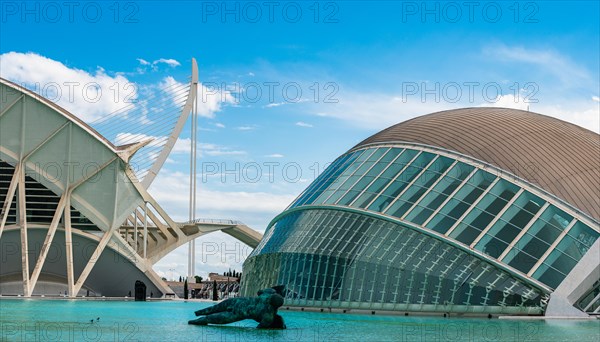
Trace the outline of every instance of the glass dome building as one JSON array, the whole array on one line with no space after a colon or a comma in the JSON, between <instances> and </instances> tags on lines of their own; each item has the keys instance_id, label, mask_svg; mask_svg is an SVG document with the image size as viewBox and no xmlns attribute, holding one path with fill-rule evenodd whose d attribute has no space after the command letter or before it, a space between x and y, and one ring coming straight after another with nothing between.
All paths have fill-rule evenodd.
<instances>
[{"instance_id":1,"label":"glass dome building","mask_svg":"<svg viewBox=\"0 0 600 342\"><path fill-rule=\"evenodd\" d=\"M278 284L287 285L286 305L307 307L471 314L585 316L600 311L600 204L600 136L588 130L544 115L504 108L468 108L429 114L392 126L368 138L339 157L284 211L271 221L261 242L244 264L242 291L248 295L260 289Z\"/></svg>"}]
</instances>

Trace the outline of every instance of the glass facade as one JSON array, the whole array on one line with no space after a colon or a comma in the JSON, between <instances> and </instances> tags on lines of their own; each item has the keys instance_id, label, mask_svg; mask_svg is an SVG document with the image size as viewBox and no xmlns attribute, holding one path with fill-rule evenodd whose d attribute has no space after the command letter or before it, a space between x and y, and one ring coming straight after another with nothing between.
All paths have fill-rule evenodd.
<instances>
[{"instance_id":1,"label":"glass facade","mask_svg":"<svg viewBox=\"0 0 600 342\"><path fill-rule=\"evenodd\" d=\"M286 303L293 305L399 310L416 310L437 312L505 313L538 314L542 312L546 293L519 280L489 263L434 238L392 222L360 214L328 209L316 209L292 212L279 220L244 265L242 287L245 294L252 294L261 289L282 283L287 286Z\"/></svg>"},{"instance_id":2,"label":"glass facade","mask_svg":"<svg viewBox=\"0 0 600 342\"><path fill-rule=\"evenodd\" d=\"M247 294L261 286L266 287L278 284L288 285L290 299L302 301L302 304L333 302L369 307L373 303L385 304L393 309L401 305L441 305L488 306L491 311L496 307L514 306L531 308L543 306L542 296L558 286L600 235L598 231L569 214L548 200L476 163L416 148L389 144L350 151L333 162L288 208L269 228L261 244L244 264ZM484 258L468 251L473 250L489 257L490 263L483 262ZM269 270L264 274L255 274L261 270ZM342 208L351 208L352 214Z\"/></svg>"}]
</instances>

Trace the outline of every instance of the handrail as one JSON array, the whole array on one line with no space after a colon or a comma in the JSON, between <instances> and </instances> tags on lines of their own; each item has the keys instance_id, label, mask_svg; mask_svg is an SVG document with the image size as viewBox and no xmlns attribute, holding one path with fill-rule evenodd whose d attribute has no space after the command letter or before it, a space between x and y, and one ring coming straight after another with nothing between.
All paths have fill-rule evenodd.
<instances>
[{"instance_id":1,"label":"handrail","mask_svg":"<svg viewBox=\"0 0 600 342\"><path fill-rule=\"evenodd\" d=\"M180 223L181 224L217 224L236 225L244 225L244 223L238 220L222 219L221 219L199 218L197 219Z\"/></svg>"}]
</instances>

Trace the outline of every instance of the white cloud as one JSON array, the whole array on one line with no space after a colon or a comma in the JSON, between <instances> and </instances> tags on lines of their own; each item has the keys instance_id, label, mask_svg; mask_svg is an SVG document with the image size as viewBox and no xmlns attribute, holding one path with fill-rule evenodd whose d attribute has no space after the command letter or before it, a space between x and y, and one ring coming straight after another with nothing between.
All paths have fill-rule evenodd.
<instances>
[{"instance_id":1,"label":"white cloud","mask_svg":"<svg viewBox=\"0 0 600 342\"><path fill-rule=\"evenodd\" d=\"M567 106L547 104L532 104L530 107L530 111L554 117L580 126L600 134L600 108L598 102L591 102L572 102Z\"/></svg>"},{"instance_id":2,"label":"white cloud","mask_svg":"<svg viewBox=\"0 0 600 342\"><path fill-rule=\"evenodd\" d=\"M281 106L287 104L286 102L280 102L276 103L270 103L265 106L267 108L269 108Z\"/></svg>"},{"instance_id":3,"label":"white cloud","mask_svg":"<svg viewBox=\"0 0 600 342\"><path fill-rule=\"evenodd\" d=\"M214 272L221 274L229 269L241 271L244 260L249 256L253 249L250 247L230 236L220 232L215 232L200 237L196 239L196 266L195 275L199 275L206 279L209 273ZM185 244L170 253L154 265L153 268L161 277L166 277L169 281L172 277L176 279L180 276L187 276L187 266L188 244Z\"/></svg>"},{"instance_id":4,"label":"white cloud","mask_svg":"<svg viewBox=\"0 0 600 342\"><path fill-rule=\"evenodd\" d=\"M512 94L508 94L506 95L498 95L495 100L491 103L487 103L487 102L479 106L484 107L499 107L526 110L530 107L530 103L527 103L526 100L522 96L518 95L516 97Z\"/></svg>"},{"instance_id":5,"label":"white cloud","mask_svg":"<svg viewBox=\"0 0 600 342\"><path fill-rule=\"evenodd\" d=\"M168 136L156 136L148 135L140 133L135 133L121 132L116 135L115 141L115 145L123 145L138 142L144 141L149 139L153 141L149 144L153 146L162 144L168 140ZM179 138L175 143L171 152L171 154L189 154L190 152L191 140L188 138Z\"/></svg>"},{"instance_id":6,"label":"white cloud","mask_svg":"<svg viewBox=\"0 0 600 342\"><path fill-rule=\"evenodd\" d=\"M393 94L369 93L346 91L344 97L340 97L338 103L325 103L319 104L315 109L314 114L318 116L340 119L355 126L370 130L375 129L382 129L394 124L404 121L417 116L427 114L433 112L461 107L459 105L442 102L429 101L422 102L419 97L411 98L404 101L399 97Z\"/></svg>"},{"instance_id":7,"label":"white cloud","mask_svg":"<svg viewBox=\"0 0 600 342\"><path fill-rule=\"evenodd\" d=\"M210 156L241 155L245 155L247 152L240 150L233 150L230 148L219 145L208 143L199 143L198 147L198 151L201 156L206 155Z\"/></svg>"},{"instance_id":8,"label":"white cloud","mask_svg":"<svg viewBox=\"0 0 600 342\"><path fill-rule=\"evenodd\" d=\"M243 125L245 126L240 126L236 127L237 130L244 131L248 131L256 129L256 126L254 125Z\"/></svg>"},{"instance_id":9,"label":"white cloud","mask_svg":"<svg viewBox=\"0 0 600 342\"><path fill-rule=\"evenodd\" d=\"M208 184L202 182L202 177L198 175L197 217L217 218L241 220L251 228L263 233L269 221L286 208L297 195L291 194L273 194L260 191L256 192L242 191L220 191L208 189ZM215 232L196 239L196 274L204 276L209 272L222 272L230 268L238 270L242 270L242 263L253 250L231 236L219 232ZM162 169L149 191L175 221L187 221L188 217L189 193L189 175L184 172L173 172L167 169ZM152 267L163 276L170 277L170 269L174 269L174 277L187 274L187 244L170 253ZM216 246L218 251L211 253L206 253L206 246L210 247L212 252ZM210 181L220 181L220 178L214 178Z\"/></svg>"},{"instance_id":10,"label":"white cloud","mask_svg":"<svg viewBox=\"0 0 600 342\"><path fill-rule=\"evenodd\" d=\"M222 104L231 104L235 103L235 99L228 90L220 90L210 89L206 87L201 83L199 83L197 95L198 101L198 114L203 117L214 118L216 113L222 110ZM170 76L163 79L161 88L168 92L173 92L172 96L176 96L176 89L180 89L185 85L177 81L172 77Z\"/></svg>"},{"instance_id":11,"label":"white cloud","mask_svg":"<svg viewBox=\"0 0 600 342\"><path fill-rule=\"evenodd\" d=\"M338 119L357 127L372 130L379 130L418 116L440 111L473 106L498 107L506 107L527 110L529 105L530 111L555 117L593 131L598 132L600 124L599 102L593 97L582 98L578 95L560 94L551 98L551 93L542 98L535 98L538 103L528 103L530 98L534 100L523 88L516 98L511 94L496 97L493 103L488 103L481 99L476 99L478 103L466 102L467 99L454 103L443 101L422 101L420 94L403 99L393 94L375 93L363 93L356 91L346 91L337 103L324 103L312 106L314 115Z\"/></svg>"},{"instance_id":12,"label":"white cloud","mask_svg":"<svg viewBox=\"0 0 600 342\"><path fill-rule=\"evenodd\" d=\"M216 144L199 142L197 145L197 152L199 158L206 155L209 156L239 155L244 155L247 153L245 151L237 150L233 150L230 148ZM189 154L191 147L191 138L179 138L176 142L171 153L174 154ZM162 137L155 137L155 139L159 139Z\"/></svg>"},{"instance_id":13,"label":"white cloud","mask_svg":"<svg viewBox=\"0 0 600 342\"><path fill-rule=\"evenodd\" d=\"M297 126L310 128L314 126L311 124L300 121L298 122L296 122L295 125Z\"/></svg>"},{"instance_id":14,"label":"white cloud","mask_svg":"<svg viewBox=\"0 0 600 342\"><path fill-rule=\"evenodd\" d=\"M592 96L592 100L596 102L600 102L600 97L596 96Z\"/></svg>"},{"instance_id":15,"label":"white cloud","mask_svg":"<svg viewBox=\"0 0 600 342\"><path fill-rule=\"evenodd\" d=\"M226 126L224 124L220 123L215 123L215 126L219 128L225 128Z\"/></svg>"},{"instance_id":16,"label":"white cloud","mask_svg":"<svg viewBox=\"0 0 600 342\"><path fill-rule=\"evenodd\" d=\"M177 81L171 76L167 76L169 77L166 77L160 82L159 87L161 90L169 94L173 97L173 101L175 98L180 90L185 88L186 84Z\"/></svg>"},{"instance_id":17,"label":"white cloud","mask_svg":"<svg viewBox=\"0 0 600 342\"><path fill-rule=\"evenodd\" d=\"M185 154L189 154L191 149L191 139L189 138L178 138L175 144L171 153Z\"/></svg>"},{"instance_id":18,"label":"white cloud","mask_svg":"<svg viewBox=\"0 0 600 342\"><path fill-rule=\"evenodd\" d=\"M218 212L229 213L236 212L259 213L265 213L272 217L283 210L295 197L295 195L281 195L263 192L229 191L221 191L211 190L201 186L197 194L198 212ZM167 170L161 170L160 179L154 182L150 192L157 200L161 205L174 208L175 214L179 213L180 216L184 216L187 211L189 199L188 197L189 185L187 181L181 181L188 179L189 175L182 172L170 172ZM230 219L240 219L235 217L222 217Z\"/></svg>"},{"instance_id":19,"label":"white cloud","mask_svg":"<svg viewBox=\"0 0 600 342\"><path fill-rule=\"evenodd\" d=\"M140 142L149 139L153 141L159 141L166 140L168 137L160 137L147 135L139 133L135 133L121 132L116 135L114 142L116 146Z\"/></svg>"},{"instance_id":20,"label":"white cloud","mask_svg":"<svg viewBox=\"0 0 600 342\"><path fill-rule=\"evenodd\" d=\"M141 74L145 73L148 69L149 68L153 71L157 71L160 64L164 64L168 66L173 68L181 65L182 64L178 61L174 59L170 59L162 58L155 60L151 62L145 59L141 58L137 58L136 60L140 63L141 67L137 69L137 73Z\"/></svg>"},{"instance_id":21,"label":"white cloud","mask_svg":"<svg viewBox=\"0 0 600 342\"><path fill-rule=\"evenodd\" d=\"M98 67L95 72L91 72L67 66L61 62L33 53L8 52L0 55L0 76L31 89L68 110L85 121L92 121L128 106L132 107L122 113L125 114L136 107L129 102L137 97L137 87L130 87L131 91L114 91L116 85L121 90L132 83L122 75L109 76L102 67Z\"/></svg>"},{"instance_id":22,"label":"white cloud","mask_svg":"<svg viewBox=\"0 0 600 342\"><path fill-rule=\"evenodd\" d=\"M522 47L512 47L501 44L486 47L483 53L494 58L506 61L526 63L537 66L554 75L567 85L580 85L581 80L588 80L590 77L588 71L570 60L568 57L564 56L557 52L550 50L543 50L529 49Z\"/></svg>"},{"instance_id":23,"label":"white cloud","mask_svg":"<svg viewBox=\"0 0 600 342\"><path fill-rule=\"evenodd\" d=\"M265 157L270 158L283 158L284 156L284 155L276 153L273 154L265 155Z\"/></svg>"},{"instance_id":24,"label":"white cloud","mask_svg":"<svg viewBox=\"0 0 600 342\"><path fill-rule=\"evenodd\" d=\"M179 66L182 65L178 61L174 59L169 59L161 58L152 62L153 65L163 64L167 64L168 66L173 67Z\"/></svg>"},{"instance_id":25,"label":"white cloud","mask_svg":"<svg viewBox=\"0 0 600 342\"><path fill-rule=\"evenodd\" d=\"M421 102L420 100L403 102L402 99L393 96L380 94L362 95L357 94L334 105L325 113L320 112L326 116L340 119L359 127L378 130L388 127L393 124L399 123L418 116L444 110L466 107L468 104L440 102ZM527 110L527 104L530 111L558 118L596 132L600 131L600 111L599 104L591 99L583 100L571 99L563 100L568 106L541 100L537 103L525 103L522 97L518 97L515 104L515 96L511 95L499 96L493 104L485 103L479 106L507 107Z\"/></svg>"},{"instance_id":26,"label":"white cloud","mask_svg":"<svg viewBox=\"0 0 600 342\"><path fill-rule=\"evenodd\" d=\"M538 103L528 103L520 94L516 97L511 93L506 95L497 97L494 103L484 103L480 107L500 107L527 110L545 115L551 116L577 125L598 133L600 130L600 109L597 98L592 97L592 101L572 101L567 108L559 104L551 104L541 101ZM523 89L522 94L526 93Z\"/></svg>"}]
</instances>

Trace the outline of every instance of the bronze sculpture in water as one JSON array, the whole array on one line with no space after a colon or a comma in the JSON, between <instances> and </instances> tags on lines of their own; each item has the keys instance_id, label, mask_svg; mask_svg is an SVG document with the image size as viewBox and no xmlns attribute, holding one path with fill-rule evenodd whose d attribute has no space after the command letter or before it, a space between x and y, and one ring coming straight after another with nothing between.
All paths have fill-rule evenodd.
<instances>
[{"instance_id":1,"label":"bronze sculpture in water","mask_svg":"<svg viewBox=\"0 0 600 342\"><path fill-rule=\"evenodd\" d=\"M282 317L276 313L278 308L282 306L284 302L283 293L285 286L277 286L275 287L262 290L257 292L258 297L253 297L231 298L211 307L196 311L194 315L203 317L188 321L188 324L200 325L215 324L227 324L246 319L253 319L260 323L256 328L267 329L285 329L286 327Z\"/></svg>"}]
</instances>

